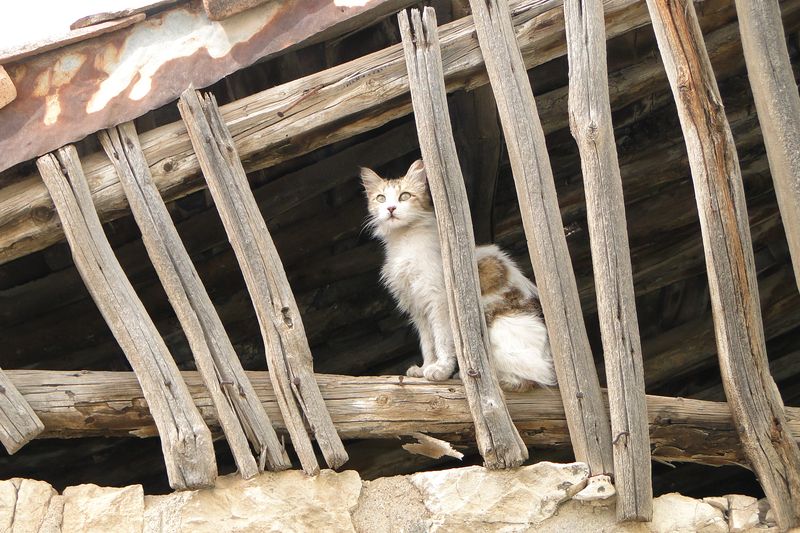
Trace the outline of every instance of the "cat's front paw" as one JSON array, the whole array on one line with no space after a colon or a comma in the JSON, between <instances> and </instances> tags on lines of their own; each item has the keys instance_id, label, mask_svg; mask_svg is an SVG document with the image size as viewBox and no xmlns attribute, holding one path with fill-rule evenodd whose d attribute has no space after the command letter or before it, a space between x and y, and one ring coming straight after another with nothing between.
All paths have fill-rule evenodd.
<instances>
[{"instance_id":1,"label":"cat's front paw","mask_svg":"<svg viewBox=\"0 0 800 533\"><path fill-rule=\"evenodd\" d=\"M412 365L414 366L409 367L407 371L406 370L406 375L410 377L423 377L424 375L423 370L420 366L416 365Z\"/></svg>"},{"instance_id":2,"label":"cat's front paw","mask_svg":"<svg viewBox=\"0 0 800 533\"><path fill-rule=\"evenodd\" d=\"M424 377L430 381L441 381L449 379L452 375L454 370L453 365L437 363L427 366L423 371Z\"/></svg>"}]
</instances>

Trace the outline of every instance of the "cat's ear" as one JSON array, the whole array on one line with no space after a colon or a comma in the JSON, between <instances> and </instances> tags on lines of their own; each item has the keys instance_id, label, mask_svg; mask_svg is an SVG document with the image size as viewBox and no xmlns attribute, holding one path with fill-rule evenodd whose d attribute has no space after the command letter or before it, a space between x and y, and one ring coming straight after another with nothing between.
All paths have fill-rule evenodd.
<instances>
[{"instance_id":1,"label":"cat's ear","mask_svg":"<svg viewBox=\"0 0 800 533\"><path fill-rule=\"evenodd\" d=\"M380 186L383 180L379 175L372 170L365 167L360 167L360 174L362 181L362 183L366 191L369 191L375 189Z\"/></svg>"},{"instance_id":2,"label":"cat's ear","mask_svg":"<svg viewBox=\"0 0 800 533\"><path fill-rule=\"evenodd\" d=\"M427 183L427 175L423 160L419 159L412 163L406 174L406 177L412 180L417 181L423 183Z\"/></svg>"}]
</instances>

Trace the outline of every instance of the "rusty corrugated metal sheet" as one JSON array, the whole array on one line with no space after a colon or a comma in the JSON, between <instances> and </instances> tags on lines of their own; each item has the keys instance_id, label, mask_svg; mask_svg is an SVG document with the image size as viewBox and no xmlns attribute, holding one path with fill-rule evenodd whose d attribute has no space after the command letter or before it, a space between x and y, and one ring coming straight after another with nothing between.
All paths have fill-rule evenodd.
<instances>
[{"instance_id":1,"label":"rusty corrugated metal sheet","mask_svg":"<svg viewBox=\"0 0 800 533\"><path fill-rule=\"evenodd\" d=\"M188 86L205 87L261 58L276 54L309 39L319 39L321 31L327 36L352 30L364 22L397 10L414 2L401 0L370 0L362 7L339 7L331 0L283 0L262 5L222 21L209 21L199 3L173 8L128 28L87 41L75 44L6 66L18 92L18 98L0 111L0 171L103 129L140 116L175 99Z\"/></svg>"}]
</instances>

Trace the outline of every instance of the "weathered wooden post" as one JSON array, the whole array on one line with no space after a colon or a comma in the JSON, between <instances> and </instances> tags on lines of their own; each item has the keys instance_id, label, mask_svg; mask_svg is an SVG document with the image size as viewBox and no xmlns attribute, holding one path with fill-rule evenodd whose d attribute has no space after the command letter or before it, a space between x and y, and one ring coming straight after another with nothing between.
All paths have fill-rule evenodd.
<instances>
[{"instance_id":1,"label":"weathered wooden post","mask_svg":"<svg viewBox=\"0 0 800 533\"><path fill-rule=\"evenodd\" d=\"M507 2L503 0L470 0L477 34L497 103L507 144L529 250L549 334L561 394L567 416L576 459L589 464L592 475L611 474L613 470L610 427L584 323L574 274L567 247L543 131L521 53L517 43Z\"/></svg>"},{"instance_id":2,"label":"weathered wooden post","mask_svg":"<svg viewBox=\"0 0 800 533\"><path fill-rule=\"evenodd\" d=\"M579 148L584 181L597 304L603 342L611 421L615 483L617 494L616 510L618 519L649 521L652 517L652 487L650 449L641 346L636 311L623 193L609 102L605 29L602 0L565 0L564 6L569 66L569 108L570 126Z\"/></svg>"},{"instance_id":3,"label":"weathered wooden post","mask_svg":"<svg viewBox=\"0 0 800 533\"><path fill-rule=\"evenodd\" d=\"M736 0L740 33L748 73L766 149L784 228L794 269L796 284L800 290L800 97L789 56L782 24L781 11L777 0Z\"/></svg>"},{"instance_id":4,"label":"weathered wooden post","mask_svg":"<svg viewBox=\"0 0 800 533\"><path fill-rule=\"evenodd\" d=\"M214 485L217 471L211 435L191 397L174 361L164 342L113 253L96 212L76 149L71 145L37 159L37 166L53 199L70 246L75 264L89 291L136 374L159 433L170 486L176 489L189 489Z\"/></svg>"},{"instance_id":5,"label":"weathered wooden post","mask_svg":"<svg viewBox=\"0 0 800 533\"><path fill-rule=\"evenodd\" d=\"M478 447L488 468L504 468L518 466L528 457L528 452L510 417L505 401L489 359L488 333L481 305L474 237L465 187L458 160L449 119L435 11L427 6L422 17L417 9L411 9L411 24L405 10L398 17L408 71L409 83L422 153L436 212L448 302L457 358L475 428Z\"/></svg>"},{"instance_id":6,"label":"weathered wooden post","mask_svg":"<svg viewBox=\"0 0 800 533\"><path fill-rule=\"evenodd\" d=\"M217 415L240 473L246 478L254 477L267 461L273 471L290 468L291 464L266 413L245 373L213 304L210 299L157 189L154 184L133 123L129 122L98 134L100 141L117 171L149 256L180 322L188 341L198 368L213 400ZM259 459L257 464L248 446L248 437L257 451Z\"/></svg>"},{"instance_id":7,"label":"weathered wooden post","mask_svg":"<svg viewBox=\"0 0 800 533\"><path fill-rule=\"evenodd\" d=\"M211 94L201 100L195 89L187 89L180 98L179 108L210 190L239 263L258 318L264 340L270 374L292 442L305 471L310 474L318 473L319 467L306 426L306 420L329 467L337 468L347 461L348 456L332 422L314 377L312 357L299 311L279 255L250 189L248 180L229 131L224 124L215 100Z\"/></svg>"},{"instance_id":8,"label":"weathered wooden post","mask_svg":"<svg viewBox=\"0 0 800 533\"><path fill-rule=\"evenodd\" d=\"M44 429L44 425L32 408L10 380L4 371L0 370L0 440L8 454L13 454L41 433Z\"/></svg>"},{"instance_id":9,"label":"weathered wooden post","mask_svg":"<svg viewBox=\"0 0 800 533\"><path fill-rule=\"evenodd\" d=\"M743 185L736 149L703 39L692 0L647 0L658 44L672 89L685 139L696 195L705 252L718 352L724 387L745 452L763 487L780 527L784 530L797 525L800 518L800 450L788 430L781 397L769 371L759 303L757 281Z\"/></svg>"}]
</instances>

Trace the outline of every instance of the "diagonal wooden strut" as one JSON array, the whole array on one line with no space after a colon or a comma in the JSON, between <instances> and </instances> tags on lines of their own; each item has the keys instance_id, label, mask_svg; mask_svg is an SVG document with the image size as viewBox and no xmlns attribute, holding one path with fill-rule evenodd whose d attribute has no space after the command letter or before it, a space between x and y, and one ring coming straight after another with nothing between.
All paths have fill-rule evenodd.
<instances>
[{"instance_id":1,"label":"diagonal wooden strut","mask_svg":"<svg viewBox=\"0 0 800 533\"><path fill-rule=\"evenodd\" d=\"M40 434L44 429L44 425L22 395L8 378L5 372L0 369L0 440L8 454L13 454Z\"/></svg>"},{"instance_id":2,"label":"diagonal wooden strut","mask_svg":"<svg viewBox=\"0 0 800 533\"><path fill-rule=\"evenodd\" d=\"M246 376L227 334L153 181L141 148L135 126L130 122L99 133L99 139L116 169L135 219L141 231L144 244L185 333L199 370L214 402L219 420L237 465L244 478L254 477L267 461L273 470L290 468L291 464L252 386ZM260 458L257 464L248 446L248 436Z\"/></svg>"},{"instance_id":3,"label":"diagonal wooden strut","mask_svg":"<svg viewBox=\"0 0 800 533\"><path fill-rule=\"evenodd\" d=\"M518 467L528 456L527 450L511 419L495 373L489 359L488 333L479 296L480 291L475 253L475 243L466 191L457 156L449 118L435 12L433 8L426 6L423 17L416 8L411 10L411 25L405 10L398 17L408 70L410 88L421 148L436 213L450 318L458 362L474 424L478 448L488 468Z\"/></svg>"},{"instance_id":4,"label":"diagonal wooden strut","mask_svg":"<svg viewBox=\"0 0 800 533\"><path fill-rule=\"evenodd\" d=\"M794 269L796 285L800 290L800 97L787 47L780 7L777 0L735 0L742 45L750 83L768 156L770 169Z\"/></svg>"},{"instance_id":5,"label":"diagonal wooden strut","mask_svg":"<svg viewBox=\"0 0 800 533\"><path fill-rule=\"evenodd\" d=\"M506 140L530 256L547 325L560 390L566 413L576 459L588 463L592 475L609 474L613 472L610 424L607 413L602 403L599 383L585 327L573 269L568 250L543 131L523 59L515 35L508 3L504 0L470 0L476 31L497 105Z\"/></svg>"},{"instance_id":6,"label":"diagonal wooden strut","mask_svg":"<svg viewBox=\"0 0 800 533\"><path fill-rule=\"evenodd\" d=\"M170 485L177 490L213 486L217 473L211 435L194 403L171 355L117 260L107 240L91 199L89 188L74 146L70 145L37 159L37 166L53 199L70 246L75 264L89 291L131 365L140 383L159 432Z\"/></svg>"},{"instance_id":7,"label":"diagonal wooden strut","mask_svg":"<svg viewBox=\"0 0 800 533\"><path fill-rule=\"evenodd\" d=\"M602 0L565 0L564 10L569 66L569 111L571 131L578 144L585 187L587 214L598 310L604 353L613 439L614 481L617 492L616 514L619 520L651 521L653 513L650 444L648 429L642 353L635 302L635 297L621 176L617 155L608 89L605 29Z\"/></svg>"},{"instance_id":8,"label":"diagonal wooden strut","mask_svg":"<svg viewBox=\"0 0 800 533\"><path fill-rule=\"evenodd\" d=\"M210 190L241 268L256 311L264 340L270 374L289 433L304 470L311 475L320 469L304 423L306 419L329 467L337 468L347 461L348 456L332 422L314 377L312 357L299 311L280 258L250 189L246 175L230 134L222 119L214 97L208 94L202 101L195 90L189 89L180 97L179 108Z\"/></svg>"},{"instance_id":9,"label":"diagonal wooden strut","mask_svg":"<svg viewBox=\"0 0 800 533\"><path fill-rule=\"evenodd\" d=\"M800 452L787 427L782 399L769 370L758 293L755 265L741 172L734 142L692 0L647 0L659 48L674 96L689 158L702 232L718 353L723 384L745 452L763 487L781 530L800 524Z\"/></svg>"}]
</instances>

